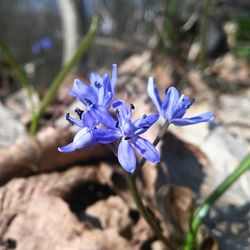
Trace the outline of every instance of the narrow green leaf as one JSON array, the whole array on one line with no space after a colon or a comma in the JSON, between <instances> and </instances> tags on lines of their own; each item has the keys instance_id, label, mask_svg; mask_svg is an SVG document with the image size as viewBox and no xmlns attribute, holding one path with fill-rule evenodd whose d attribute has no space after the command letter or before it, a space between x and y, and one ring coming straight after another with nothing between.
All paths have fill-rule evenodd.
<instances>
[{"instance_id":1,"label":"narrow green leaf","mask_svg":"<svg viewBox=\"0 0 250 250\"><path fill-rule=\"evenodd\" d=\"M231 185L235 183L241 175L245 173L250 167L250 154L248 154L234 171L218 186L204 202L201 206L196 212L191 223L189 230L186 235L184 246L183 250L191 250L195 249L196 243L196 235L201 224L203 219L213 207L215 203L224 193L226 191L231 187Z\"/></svg>"},{"instance_id":2,"label":"narrow green leaf","mask_svg":"<svg viewBox=\"0 0 250 250\"><path fill-rule=\"evenodd\" d=\"M97 29L98 20L95 16L92 20L90 27L85 37L81 41L79 46L73 55L71 59L61 70L52 83L50 88L49 88L42 101L38 111L32 122L30 129L30 133L33 135L37 132L40 120L50 102L52 101L56 94L63 81L68 74L75 66L86 52L90 45L93 39Z\"/></svg>"}]
</instances>

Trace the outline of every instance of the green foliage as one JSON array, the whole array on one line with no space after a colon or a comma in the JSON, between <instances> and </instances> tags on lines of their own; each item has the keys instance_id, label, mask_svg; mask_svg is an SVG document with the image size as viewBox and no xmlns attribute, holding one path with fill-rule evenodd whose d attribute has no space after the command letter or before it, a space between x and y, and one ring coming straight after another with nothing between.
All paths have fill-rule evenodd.
<instances>
[{"instance_id":1,"label":"green foliage","mask_svg":"<svg viewBox=\"0 0 250 250\"><path fill-rule=\"evenodd\" d=\"M236 44L233 50L235 54L242 57L246 57L250 58L250 16L243 18L235 21L236 27L237 29L235 37L236 41Z\"/></svg>"},{"instance_id":2,"label":"green foliage","mask_svg":"<svg viewBox=\"0 0 250 250\"><path fill-rule=\"evenodd\" d=\"M40 107L38 107L38 110L35 110L34 104L32 96L32 87L24 71L21 69L11 51L3 41L0 41L0 51L2 51L8 61L15 72L23 87L26 91L30 103L31 109L32 121L30 129L30 132L33 136L37 132L39 125L40 120L50 102L52 101L56 94L63 81L68 74L76 65L89 47L93 39L97 29L98 20L95 16L92 20L90 27L87 34L81 41L78 48L76 50L70 61L63 67L55 78L47 92L42 100Z\"/></svg>"},{"instance_id":3,"label":"green foliage","mask_svg":"<svg viewBox=\"0 0 250 250\"><path fill-rule=\"evenodd\" d=\"M6 58L9 62L16 75L20 82L22 86L26 92L29 100L31 111L32 117L35 113L34 102L33 103L32 92L32 86L29 81L25 73L20 67L11 51L8 47L4 42L0 40L0 49Z\"/></svg>"},{"instance_id":4,"label":"green foliage","mask_svg":"<svg viewBox=\"0 0 250 250\"><path fill-rule=\"evenodd\" d=\"M40 120L50 102L52 101L56 94L63 81L68 74L75 66L86 52L90 45L93 39L97 29L98 20L95 16L92 20L90 27L87 34L86 35L81 41L79 46L76 50L69 62L64 66L55 78L47 92L44 97L39 108L38 112L33 116L32 123L30 129L30 133L33 135L37 132Z\"/></svg>"},{"instance_id":5,"label":"green foliage","mask_svg":"<svg viewBox=\"0 0 250 250\"><path fill-rule=\"evenodd\" d=\"M167 51L165 52L170 52L174 51L177 46L176 41L177 43L178 30L178 26L176 14L177 10L177 1L175 0L168 0L170 1L166 1L165 20L164 22L163 33L161 37L160 45L161 49Z\"/></svg>"},{"instance_id":6,"label":"green foliage","mask_svg":"<svg viewBox=\"0 0 250 250\"><path fill-rule=\"evenodd\" d=\"M196 236L203 219L213 207L215 203L231 186L233 184L237 181L239 177L247 171L249 170L250 166L250 154L248 154L233 172L215 189L203 203L201 206L196 212L190 224L190 227L186 235L186 237L183 250L191 250L196 249L195 246L197 245L196 240Z\"/></svg>"}]
</instances>

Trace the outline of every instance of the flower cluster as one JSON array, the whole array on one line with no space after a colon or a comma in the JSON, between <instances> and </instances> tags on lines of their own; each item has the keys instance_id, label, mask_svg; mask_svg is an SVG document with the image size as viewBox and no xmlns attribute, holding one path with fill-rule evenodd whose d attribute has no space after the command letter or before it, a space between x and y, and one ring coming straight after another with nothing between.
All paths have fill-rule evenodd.
<instances>
[{"instance_id":1,"label":"flower cluster","mask_svg":"<svg viewBox=\"0 0 250 250\"><path fill-rule=\"evenodd\" d=\"M159 113L168 123L173 124L177 126L182 126L196 124L198 123L211 121L213 118L213 112L207 112L197 116L189 118L183 118L186 112L194 102L194 99L190 100L188 96L182 95L180 97L178 90L173 87L167 89L165 94L165 98L162 103L160 98L159 93L155 85L152 76L148 80L148 89L147 87L149 97L151 98L155 105Z\"/></svg>"},{"instance_id":2,"label":"flower cluster","mask_svg":"<svg viewBox=\"0 0 250 250\"><path fill-rule=\"evenodd\" d=\"M129 105L122 100L118 100L114 101L115 93L115 88L117 77L117 65L112 64L112 74L111 79L108 74L101 76L96 73L91 73L89 77L90 84L86 84L77 79L74 81L73 88L68 92L79 100L84 104L85 110L78 108L74 109L80 119L73 118L67 113L66 118L70 124L78 126L80 129L70 144L57 148L61 152L70 152L79 149L85 149L94 147L98 143L103 144L107 144L116 142L118 146L117 151L118 160L121 165L126 171L131 173L135 170L136 164L136 158L135 151L142 155L145 159L153 163L158 163L160 160L160 156L153 144L140 136L145 132L158 120L160 115L170 123L181 126L209 121L213 118L213 114L208 112L198 116L190 118L183 118L186 111L193 103L188 97L183 95L179 96L178 92L173 86L166 91L165 101L161 101L159 94L151 76L148 81L148 93L155 105L159 114L144 115L138 119L132 122L132 113L135 106ZM114 110L117 118L115 118L110 114L109 109L111 105Z\"/></svg>"}]
</instances>

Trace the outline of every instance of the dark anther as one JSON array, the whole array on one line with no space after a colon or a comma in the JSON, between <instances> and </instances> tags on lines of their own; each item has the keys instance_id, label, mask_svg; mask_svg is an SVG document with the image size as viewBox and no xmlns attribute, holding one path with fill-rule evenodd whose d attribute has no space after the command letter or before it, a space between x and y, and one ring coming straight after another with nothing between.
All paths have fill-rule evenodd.
<instances>
[{"instance_id":1,"label":"dark anther","mask_svg":"<svg viewBox=\"0 0 250 250\"><path fill-rule=\"evenodd\" d=\"M134 108L136 107L132 104L130 104L132 110L136 109Z\"/></svg>"},{"instance_id":2,"label":"dark anther","mask_svg":"<svg viewBox=\"0 0 250 250\"><path fill-rule=\"evenodd\" d=\"M84 111L79 108L76 108L75 111L78 115L81 120L81 117L84 112Z\"/></svg>"},{"instance_id":3,"label":"dark anther","mask_svg":"<svg viewBox=\"0 0 250 250\"><path fill-rule=\"evenodd\" d=\"M115 111L117 115L119 114L119 110L117 108Z\"/></svg>"},{"instance_id":4,"label":"dark anther","mask_svg":"<svg viewBox=\"0 0 250 250\"><path fill-rule=\"evenodd\" d=\"M97 81L94 82L94 83L97 88L100 88L101 86L101 84Z\"/></svg>"},{"instance_id":5,"label":"dark anther","mask_svg":"<svg viewBox=\"0 0 250 250\"><path fill-rule=\"evenodd\" d=\"M127 135L124 139L124 140L128 140L132 138L128 136Z\"/></svg>"},{"instance_id":6,"label":"dark anther","mask_svg":"<svg viewBox=\"0 0 250 250\"><path fill-rule=\"evenodd\" d=\"M165 92L166 94L169 88L166 88Z\"/></svg>"},{"instance_id":7,"label":"dark anther","mask_svg":"<svg viewBox=\"0 0 250 250\"><path fill-rule=\"evenodd\" d=\"M143 118L144 120L147 116L145 113L143 116Z\"/></svg>"},{"instance_id":8,"label":"dark anther","mask_svg":"<svg viewBox=\"0 0 250 250\"><path fill-rule=\"evenodd\" d=\"M195 102L195 99L192 99L188 105L186 105L186 109L189 109L191 105Z\"/></svg>"},{"instance_id":9,"label":"dark anther","mask_svg":"<svg viewBox=\"0 0 250 250\"><path fill-rule=\"evenodd\" d=\"M93 103L89 100L90 99L85 98L85 100L90 107Z\"/></svg>"},{"instance_id":10,"label":"dark anther","mask_svg":"<svg viewBox=\"0 0 250 250\"><path fill-rule=\"evenodd\" d=\"M72 127L74 124L75 123L71 120L70 115L68 112L66 115L66 119L69 123Z\"/></svg>"},{"instance_id":11,"label":"dark anther","mask_svg":"<svg viewBox=\"0 0 250 250\"><path fill-rule=\"evenodd\" d=\"M119 121L117 121L115 126L117 127L115 128L119 128Z\"/></svg>"},{"instance_id":12,"label":"dark anther","mask_svg":"<svg viewBox=\"0 0 250 250\"><path fill-rule=\"evenodd\" d=\"M145 129L148 129L150 127L146 125L141 128Z\"/></svg>"}]
</instances>

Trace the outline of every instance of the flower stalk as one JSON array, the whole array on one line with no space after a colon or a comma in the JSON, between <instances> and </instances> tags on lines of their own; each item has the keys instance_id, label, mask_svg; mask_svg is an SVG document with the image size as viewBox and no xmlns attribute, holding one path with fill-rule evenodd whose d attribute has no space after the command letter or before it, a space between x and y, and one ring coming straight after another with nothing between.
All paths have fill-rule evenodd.
<instances>
[{"instance_id":1,"label":"flower stalk","mask_svg":"<svg viewBox=\"0 0 250 250\"><path fill-rule=\"evenodd\" d=\"M167 239L163 235L159 226L156 222L155 220L144 205L138 192L135 181L135 177L132 174L125 172L125 176L127 184L132 196L135 203L141 215L146 221L157 237L159 239L168 247L168 249L174 250L175 249L172 243Z\"/></svg>"},{"instance_id":2,"label":"flower stalk","mask_svg":"<svg viewBox=\"0 0 250 250\"><path fill-rule=\"evenodd\" d=\"M197 211L191 222L189 230L186 235L184 246L183 250L190 250L195 249L196 243L196 235L204 217L206 216L211 209L215 203L224 193L226 191L231 187L231 185L235 183L242 174L249 170L250 166L250 154L248 154L243 160L240 164L222 183L214 190Z\"/></svg>"},{"instance_id":3,"label":"flower stalk","mask_svg":"<svg viewBox=\"0 0 250 250\"><path fill-rule=\"evenodd\" d=\"M136 169L133 174L125 173L126 182L137 208L152 230L158 238L159 239L169 248L167 249L175 249L172 243L167 239L163 235L159 226L155 220L144 205L138 192L135 181L136 175L141 168L142 168L146 161L147 160L143 157L138 164L138 165ZM153 143L154 146L158 146L157 145L163 137L165 134L170 124L166 121L163 126L162 126L158 135L155 139Z\"/></svg>"}]
</instances>

